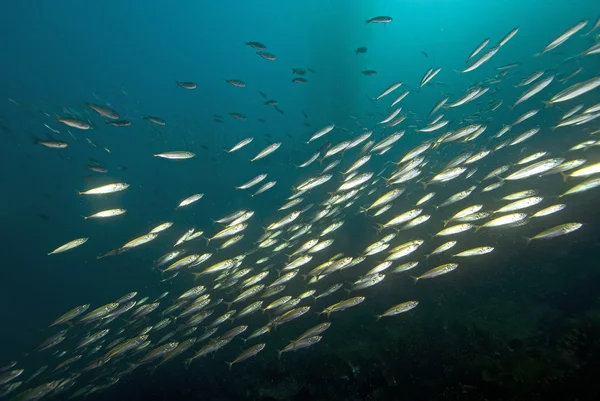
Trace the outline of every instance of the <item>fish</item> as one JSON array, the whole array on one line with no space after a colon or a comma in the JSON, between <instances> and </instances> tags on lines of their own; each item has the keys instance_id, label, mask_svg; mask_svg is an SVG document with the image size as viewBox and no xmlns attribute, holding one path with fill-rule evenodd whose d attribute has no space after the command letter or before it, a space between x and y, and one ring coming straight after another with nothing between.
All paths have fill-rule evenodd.
<instances>
[{"instance_id":1,"label":"fish","mask_svg":"<svg viewBox=\"0 0 600 401\"><path fill-rule=\"evenodd\" d=\"M160 126L164 126L166 125L166 121L163 119L159 117L153 116L146 116L142 118Z\"/></svg>"},{"instance_id":2,"label":"fish","mask_svg":"<svg viewBox=\"0 0 600 401\"><path fill-rule=\"evenodd\" d=\"M238 363L245 360L255 356L266 347L266 343L261 343L252 346L244 351L231 362L225 362L228 364L230 371L233 365L233 364Z\"/></svg>"},{"instance_id":3,"label":"fish","mask_svg":"<svg viewBox=\"0 0 600 401\"><path fill-rule=\"evenodd\" d=\"M478 247L466 250L453 255L453 257L467 257L478 256L490 253L496 248L488 246L484 246L482 247Z\"/></svg>"},{"instance_id":4,"label":"fish","mask_svg":"<svg viewBox=\"0 0 600 401\"><path fill-rule=\"evenodd\" d=\"M113 193L123 191L129 188L129 184L123 183L117 182L119 183L114 183L105 185L88 190L84 191L77 191L79 195L100 195Z\"/></svg>"},{"instance_id":5,"label":"fish","mask_svg":"<svg viewBox=\"0 0 600 401\"><path fill-rule=\"evenodd\" d=\"M548 239L555 238L559 236L565 235L580 229L584 225L581 223L572 222L570 223L565 223L548 229L541 232L530 238L526 238L528 242L538 239Z\"/></svg>"},{"instance_id":6,"label":"fish","mask_svg":"<svg viewBox=\"0 0 600 401\"><path fill-rule=\"evenodd\" d=\"M267 177L267 174L261 174L243 184L239 186L235 187L235 189L247 189L252 187L256 185L262 181Z\"/></svg>"},{"instance_id":7,"label":"fish","mask_svg":"<svg viewBox=\"0 0 600 401\"><path fill-rule=\"evenodd\" d=\"M395 82L397 83L392 84L385 89L381 94L377 96L376 100L378 100L388 95L400 87L403 83L404 82Z\"/></svg>"},{"instance_id":8,"label":"fish","mask_svg":"<svg viewBox=\"0 0 600 401\"><path fill-rule=\"evenodd\" d=\"M181 201L175 209L178 209L182 207L188 206L200 200L204 195L203 193L199 193L190 196Z\"/></svg>"},{"instance_id":9,"label":"fish","mask_svg":"<svg viewBox=\"0 0 600 401\"><path fill-rule=\"evenodd\" d=\"M57 149L63 149L68 147L68 143L61 141L56 141L44 140L36 139L34 143L48 148Z\"/></svg>"},{"instance_id":10,"label":"fish","mask_svg":"<svg viewBox=\"0 0 600 401\"><path fill-rule=\"evenodd\" d=\"M484 48L486 47L490 40L489 36L488 38L484 39L473 51L468 58L466 62L467 62L473 58L476 55Z\"/></svg>"},{"instance_id":11,"label":"fish","mask_svg":"<svg viewBox=\"0 0 600 401\"><path fill-rule=\"evenodd\" d=\"M501 40L497 46L497 47L501 47L507 43L510 39L515 36L518 32L520 28L518 25L517 27L513 29Z\"/></svg>"},{"instance_id":12,"label":"fish","mask_svg":"<svg viewBox=\"0 0 600 401\"><path fill-rule=\"evenodd\" d=\"M52 322L48 327L52 327L58 325L66 323L74 319L88 310L91 304L84 304L76 307L70 310L59 317Z\"/></svg>"},{"instance_id":13,"label":"fish","mask_svg":"<svg viewBox=\"0 0 600 401\"><path fill-rule=\"evenodd\" d=\"M557 47L563 43L582 29L588 24L588 20L582 20L577 23L573 26L568 29L556 38L545 47L538 55L541 55L555 49Z\"/></svg>"},{"instance_id":14,"label":"fish","mask_svg":"<svg viewBox=\"0 0 600 401\"><path fill-rule=\"evenodd\" d=\"M60 118L56 117L55 120L68 126L72 128L76 128L82 130L88 130L92 128L92 125L86 121L81 120L76 118Z\"/></svg>"},{"instance_id":15,"label":"fish","mask_svg":"<svg viewBox=\"0 0 600 401\"><path fill-rule=\"evenodd\" d=\"M178 86L184 89L191 90L195 89L197 88L197 84L193 82L189 81L185 81L181 82L182 81L176 81L177 86Z\"/></svg>"},{"instance_id":16,"label":"fish","mask_svg":"<svg viewBox=\"0 0 600 401\"><path fill-rule=\"evenodd\" d=\"M496 46L485 53L478 59L474 61L474 62L462 71L460 72L463 73L473 71L488 61L497 53L500 48L500 46Z\"/></svg>"},{"instance_id":17,"label":"fish","mask_svg":"<svg viewBox=\"0 0 600 401\"><path fill-rule=\"evenodd\" d=\"M546 103L549 104L553 104L562 102L573 99L592 90L597 88L600 84L600 76L597 76L592 79L575 84L569 87L555 95Z\"/></svg>"},{"instance_id":18,"label":"fish","mask_svg":"<svg viewBox=\"0 0 600 401\"><path fill-rule=\"evenodd\" d=\"M388 16L378 16L364 21L366 22L364 23L369 24L375 23L386 24L392 22L392 17Z\"/></svg>"},{"instance_id":19,"label":"fish","mask_svg":"<svg viewBox=\"0 0 600 401\"><path fill-rule=\"evenodd\" d=\"M93 214L89 216L84 216L84 219L90 219L105 218L118 216L122 215L126 213L126 209L108 209Z\"/></svg>"},{"instance_id":20,"label":"fish","mask_svg":"<svg viewBox=\"0 0 600 401\"><path fill-rule=\"evenodd\" d=\"M506 180L518 180L528 178L535 175L539 175L552 169L562 164L566 160L563 158L549 158L541 161L527 166L511 174L504 178Z\"/></svg>"},{"instance_id":21,"label":"fish","mask_svg":"<svg viewBox=\"0 0 600 401\"><path fill-rule=\"evenodd\" d=\"M529 99L540 92L548 86L554 79L554 74L540 81L534 86L528 89L524 92L521 95L517 100L512 106L513 109L519 104Z\"/></svg>"},{"instance_id":22,"label":"fish","mask_svg":"<svg viewBox=\"0 0 600 401\"><path fill-rule=\"evenodd\" d=\"M232 147L232 148L226 151L229 153L231 153L238 150L252 142L254 138L253 137L249 137L242 140Z\"/></svg>"},{"instance_id":23,"label":"fish","mask_svg":"<svg viewBox=\"0 0 600 401\"><path fill-rule=\"evenodd\" d=\"M422 279L429 279L437 277L451 272L455 270L459 265L455 263L447 263L442 265L441 265L431 269L419 276L412 277L415 283Z\"/></svg>"},{"instance_id":24,"label":"fish","mask_svg":"<svg viewBox=\"0 0 600 401\"><path fill-rule=\"evenodd\" d=\"M274 61L276 59L276 55L275 55L272 53L264 51L261 50L256 53L258 55L262 58L270 61Z\"/></svg>"},{"instance_id":25,"label":"fish","mask_svg":"<svg viewBox=\"0 0 600 401\"><path fill-rule=\"evenodd\" d=\"M419 303L418 301L407 301L394 306L384 312L380 315L376 315L377 321L379 321L383 317L395 316L409 311L417 307Z\"/></svg>"},{"instance_id":26,"label":"fish","mask_svg":"<svg viewBox=\"0 0 600 401\"><path fill-rule=\"evenodd\" d=\"M441 72L441 68L430 68L423 77L419 86L420 87L422 87L432 80L435 76Z\"/></svg>"},{"instance_id":27,"label":"fish","mask_svg":"<svg viewBox=\"0 0 600 401\"><path fill-rule=\"evenodd\" d=\"M263 43L254 41L251 41L244 43L248 46L253 48L257 50L266 50L267 48Z\"/></svg>"},{"instance_id":28,"label":"fish","mask_svg":"<svg viewBox=\"0 0 600 401\"><path fill-rule=\"evenodd\" d=\"M63 245L60 246L52 251L47 254L51 255L60 253L68 251L80 246L87 242L89 238L88 237L84 237L82 238L78 238L68 242Z\"/></svg>"},{"instance_id":29,"label":"fish","mask_svg":"<svg viewBox=\"0 0 600 401\"><path fill-rule=\"evenodd\" d=\"M184 160L193 158L196 156L195 153L187 151L168 151L170 152L157 153L159 154L154 154L154 157L162 158L166 159L175 160Z\"/></svg>"},{"instance_id":30,"label":"fish","mask_svg":"<svg viewBox=\"0 0 600 401\"><path fill-rule=\"evenodd\" d=\"M281 142L277 142L270 145L262 150L253 158L249 161L253 162L257 160L265 158L265 157L274 152L280 147L282 143Z\"/></svg>"}]
</instances>

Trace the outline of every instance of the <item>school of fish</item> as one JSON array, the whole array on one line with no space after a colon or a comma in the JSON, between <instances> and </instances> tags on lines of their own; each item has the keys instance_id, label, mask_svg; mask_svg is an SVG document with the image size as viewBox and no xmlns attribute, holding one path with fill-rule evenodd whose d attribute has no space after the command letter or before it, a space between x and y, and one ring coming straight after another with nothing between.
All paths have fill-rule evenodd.
<instances>
[{"instance_id":1,"label":"school of fish","mask_svg":"<svg viewBox=\"0 0 600 401\"><path fill-rule=\"evenodd\" d=\"M519 46L519 27L509 30L503 38L485 38L468 56L465 67L431 67L414 87L399 80L369 95L382 111L372 123L354 115L307 133L296 153L310 155L288 167L296 182L280 182L278 169L269 167L269 155L291 144L281 141L258 147L250 136L231 144L223 156L260 164L265 172L252 178L240 172L239 181L231 184L240 195L248 198L247 207L213 219L201 227L176 226L167 214L156 227L129 227L132 239L109 250L96 248L94 235L66 239L47 251L49 258L117 258L124 252L151 252L156 255L155 276L165 287L174 279L186 284L189 290L176 293L166 292L151 298L134 291L100 305L75 305L48 325L47 336L32 353L51 353L54 363L32 369L27 363L28 355L3 367L0 373L0 396L33 401L51 395L71 400L104 390L135 370L159 371L170 364L217 363L201 358L227 347L240 351L226 363L234 374L240 364L259 363L259 354L270 352L283 359L290 352L314 348L327 341L327 330L338 319L367 304L380 283L394 280L396 288L412 285L422 288L422 300L407 299L397 290L397 301L373 316L373 324L380 319L407 319L428 296L427 281L465 270L462 274L486 274L467 267L486 264L492 254L502 252L488 232L528 238L519 245L525 253L530 242L554 240L583 228L586 221L564 221L560 217L572 196L594 196L593 189L600 186L600 154L589 149L599 146L600 84L598 27L586 19L561 32L533 57L545 58L568 40L582 49L566 60L548 57L546 70L526 71L519 62L491 69L491 60L510 46ZM454 95L440 94L427 116L417 115L401 107L403 99L436 91L435 77L467 74L485 69L487 78ZM259 236L246 235L256 218L252 203L262 200L276 184L290 187L289 196L273 213ZM366 248L343 254L336 245L351 219L360 219L374 237ZM79 191L72 196L105 198L124 190L125 196L136 189L128 182L117 181ZM169 149L148 157L154 162L192 163L198 149ZM107 123L121 128L136 125L106 105L86 104ZM205 192L182 194L175 210L199 207L213 195L208 187ZM270 338L284 324L295 327L298 335L280 350L270 345ZM93 122L68 115L47 122L83 131L95 128ZM88 219L127 219L126 209L105 208L83 218ZM542 138L562 135L569 145L560 151L545 148ZM268 62L279 62L261 41L245 43ZM516 87L523 92L515 99L498 99L502 86ZM504 104L503 110L515 117L493 128L496 112ZM557 73L556 68L564 62L578 65L568 77ZM68 149L68 141L36 141L51 149ZM307 84L306 69L293 68L294 83ZM382 16L366 20L367 24L392 24L392 17ZM199 90L195 82L176 81L181 90ZM169 124L162 118L149 116L144 119L159 126ZM226 79L227 84L246 89L244 80ZM89 168L101 175L107 171L100 163ZM231 113L231 118L246 120L242 113ZM338 143L327 144L326 139L336 136ZM478 105L475 114L464 105ZM269 100L266 104L277 107L277 101ZM595 56L594 64L583 64ZM551 128L540 121L551 121Z\"/></svg>"}]
</instances>

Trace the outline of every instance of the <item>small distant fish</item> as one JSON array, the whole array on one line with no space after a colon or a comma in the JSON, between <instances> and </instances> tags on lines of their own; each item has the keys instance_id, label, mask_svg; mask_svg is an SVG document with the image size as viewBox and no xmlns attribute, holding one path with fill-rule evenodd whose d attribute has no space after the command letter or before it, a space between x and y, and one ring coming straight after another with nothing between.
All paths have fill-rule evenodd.
<instances>
[{"instance_id":1,"label":"small distant fish","mask_svg":"<svg viewBox=\"0 0 600 401\"><path fill-rule=\"evenodd\" d=\"M276 56L273 54L268 52L262 51L258 51L257 54L263 58L267 60L268 60L272 61L276 59Z\"/></svg>"},{"instance_id":2,"label":"small distant fish","mask_svg":"<svg viewBox=\"0 0 600 401\"><path fill-rule=\"evenodd\" d=\"M231 153L242 148L243 147L247 145L253 141L253 137L249 137L242 140L232 147L232 148L226 151L229 153Z\"/></svg>"},{"instance_id":3,"label":"small distant fish","mask_svg":"<svg viewBox=\"0 0 600 401\"><path fill-rule=\"evenodd\" d=\"M420 85L420 87L422 87L432 80L441 70L441 68L430 68L426 73L422 79Z\"/></svg>"},{"instance_id":4,"label":"small distant fish","mask_svg":"<svg viewBox=\"0 0 600 401\"><path fill-rule=\"evenodd\" d=\"M193 82L186 81L182 82L180 81L176 81L176 84L180 87L184 89L190 90L195 89L197 88L197 84Z\"/></svg>"},{"instance_id":5,"label":"small distant fish","mask_svg":"<svg viewBox=\"0 0 600 401\"><path fill-rule=\"evenodd\" d=\"M386 24L391 22L392 21L392 17L386 16L379 16L366 20L365 21L366 24L373 23L379 23Z\"/></svg>"},{"instance_id":6,"label":"small distant fish","mask_svg":"<svg viewBox=\"0 0 600 401\"><path fill-rule=\"evenodd\" d=\"M373 70L364 70L360 72L364 75L370 76L373 76L377 74L377 71Z\"/></svg>"},{"instance_id":7,"label":"small distant fish","mask_svg":"<svg viewBox=\"0 0 600 401\"><path fill-rule=\"evenodd\" d=\"M368 49L366 48L368 47L362 46L360 47L359 47L355 50L355 54L362 54L366 53Z\"/></svg>"},{"instance_id":8,"label":"small distant fish","mask_svg":"<svg viewBox=\"0 0 600 401\"><path fill-rule=\"evenodd\" d=\"M382 314L376 316L378 320L383 317L394 316L403 313L407 312L415 308L420 303L417 301L409 301L397 305L389 309Z\"/></svg>"},{"instance_id":9,"label":"small distant fish","mask_svg":"<svg viewBox=\"0 0 600 401\"><path fill-rule=\"evenodd\" d=\"M89 103L86 103L86 107L87 106L102 116L111 119L116 120L120 117L118 113L112 109L108 107Z\"/></svg>"},{"instance_id":10,"label":"small distant fish","mask_svg":"<svg viewBox=\"0 0 600 401\"><path fill-rule=\"evenodd\" d=\"M68 143L61 141L45 140L35 139L35 144L41 145L50 148L58 149L62 149L68 147Z\"/></svg>"},{"instance_id":11,"label":"small distant fish","mask_svg":"<svg viewBox=\"0 0 600 401\"><path fill-rule=\"evenodd\" d=\"M271 145L270 145L258 153L254 158L249 161L253 162L263 158L274 152L280 147L282 143L278 142Z\"/></svg>"},{"instance_id":12,"label":"small distant fish","mask_svg":"<svg viewBox=\"0 0 600 401\"><path fill-rule=\"evenodd\" d=\"M190 196L181 201L177 207L175 208L178 209L184 207L196 202L201 199L204 195L203 193L199 193Z\"/></svg>"},{"instance_id":13,"label":"small distant fish","mask_svg":"<svg viewBox=\"0 0 600 401\"><path fill-rule=\"evenodd\" d=\"M77 193L80 195L96 195L113 193L118 192L125 190L129 187L129 184L123 183L112 183L85 191Z\"/></svg>"},{"instance_id":14,"label":"small distant fish","mask_svg":"<svg viewBox=\"0 0 600 401\"><path fill-rule=\"evenodd\" d=\"M300 77L299 77L292 79L293 84L294 83L305 84L309 81L307 79Z\"/></svg>"},{"instance_id":15,"label":"small distant fish","mask_svg":"<svg viewBox=\"0 0 600 401\"><path fill-rule=\"evenodd\" d=\"M49 255L60 253L73 249L82 245L88 241L88 238L78 238L60 246L48 254Z\"/></svg>"},{"instance_id":16,"label":"small distant fish","mask_svg":"<svg viewBox=\"0 0 600 401\"><path fill-rule=\"evenodd\" d=\"M266 50L267 47L263 44L264 43L254 41L250 41L245 43L248 46L260 51L262 50Z\"/></svg>"},{"instance_id":17,"label":"small distant fish","mask_svg":"<svg viewBox=\"0 0 600 401\"><path fill-rule=\"evenodd\" d=\"M232 117L241 121L246 121L247 119L247 117L243 114L235 112L231 112L228 114Z\"/></svg>"},{"instance_id":18,"label":"small distant fish","mask_svg":"<svg viewBox=\"0 0 600 401\"><path fill-rule=\"evenodd\" d=\"M85 121L79 119L73 118L55 118L55 120L64 124L70 127L79 129L83 130L87 130L91 128L91 124Z\"/></svg>"},{"instance_id":19,"label":"small distant fish","mask_svg":"<svg viewBox=\"0 0 600 401\"><path fill-rule=\"evenodd\" d=\"M109 124L118 127L122 127L131 126L132 124L132 122L128 120L116 120L112 121L107 121L106 124Z\"/></svg>"},{"instance_id":20,"label":"small distant fish","mask_svg":"<svg viewBox=\"0 0 600 401\"><path fill-rule=\"evenodd\" d=\"M482 50L489 43L490 39L489 37L488 37L476 47L469 57L466 62L467 62L470 60Z\"/></svg>"},{"instance_id":21,"label":"small distant fish","mask_svg":"<svg viewBox=\"0 0 600 401\"><path fill-rule=\"evenodd\" d=\"M421 51L422 54L427 58L428 58L428 55L425 51Z\"/></svg>"},{"instance_id":22,"label":"small distant fish","mask_svg":"<svg viewBox=\"0 0 600 401\"><path fill-rule=\"evenodd\" d=\"M84 216L84 219L93 219L102 218L113 217L121 215L127 212L126 211L125 209L109 209L99 212L98 212L89 216Z\"/></svg>"},{"instance_id":23,"label":"small distant fish","mask_svg":"<svg viewBox=\"0 0 600 401\"><path fill-rule=\"evenodd\" d=\"M520 27L518 26L512 30L501 40L497 46L497 47L501 47L507 43L512 37L514 37L519 30Z\"/></svg>"},{"instance_id":24,"label":"small distant fish","mask_svg":"<svg viewBox=\"0 0 600 401\"><path fill-rule=\"evenodd\" d=\"M145 116L147 117L143 117L143 119L147 120L155 124L163 126L166 125L166 121L158 117L152 116Z\"/></svg>"},{"instance_id":25,"label":"small distant fish","mask_svg":"<svg viewBox=\"0 0 600 401\"><path fill-rule=\"evenodd\" d=\"M232 85L238 87L242 87L242 88L246 86L245 82L241 81L242 80L238 80L232 79L234 80L227 80L225 81Z\"/></svg>"},{"instance_id":26,"label":"small distant fish","mask_svg":"<svg viewBox=\"0 0 600 401\"><path fill-rule=\"evenodd\" d=\"M295 74L303 76L306 75L306 70L303 68L291 68L292 72L292 74Z\"/></svg>"},{"instance_id":27,"label":"small distant fish","mask_svg":"<svg viewBox=\"0 0 600 401\"><path fill-rule=\"evenodd\" d=\"M195 157L195 153L187 151L168 151L170 152L165 152L157 154L154 154L154 157L156 157L175 160L180 160L189 159Z\"/></svg>"}]
</instances>

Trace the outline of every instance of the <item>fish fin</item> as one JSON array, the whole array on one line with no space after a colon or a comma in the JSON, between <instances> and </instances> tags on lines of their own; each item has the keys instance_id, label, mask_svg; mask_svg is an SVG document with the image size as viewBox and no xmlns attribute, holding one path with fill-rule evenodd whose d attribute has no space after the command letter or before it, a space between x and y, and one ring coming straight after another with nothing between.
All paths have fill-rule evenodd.
<instances>
[{"instance_id":1,"label":"fish fin","mask_svg":"<svg viewBox=\"0 0 600 401\"><path fill-rule=\"evenodd\" d=\"M560 172L561 177L562 175L563 181L564 182L566 182L569 176L566 174L564 173L566 172Z\"/></svg>"},{"instance_id":2,"label":"fish fin","mask_svg":"<svg viewBox=\"0 0 600 401\"><path fill-rule=\"evenodd\" d=\"M414 284L416 284L419 279L419 277L411 276L410 276L412 280L413 278Z\"/></svg>"}]
</instances>

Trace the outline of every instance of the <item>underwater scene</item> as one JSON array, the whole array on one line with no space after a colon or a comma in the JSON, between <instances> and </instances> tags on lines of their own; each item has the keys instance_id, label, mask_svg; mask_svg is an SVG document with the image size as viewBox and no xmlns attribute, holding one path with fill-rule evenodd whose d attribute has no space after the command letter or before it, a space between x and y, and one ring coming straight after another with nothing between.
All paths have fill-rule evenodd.
<instances>
[{"instance_id":1,"label":"underwater scene","mask_svg":"<svg viewBox=\"0 0 600 401\"><path fill-rule=\"evenodd\" d=\"M600 3L595 1L347 0L267 1L70 1L6 2L0 15L3 56L0 93L2 255L0 355L0 400L295 400L597 400L600 393L600 208Z\"/></svg>"}]
</instances>

